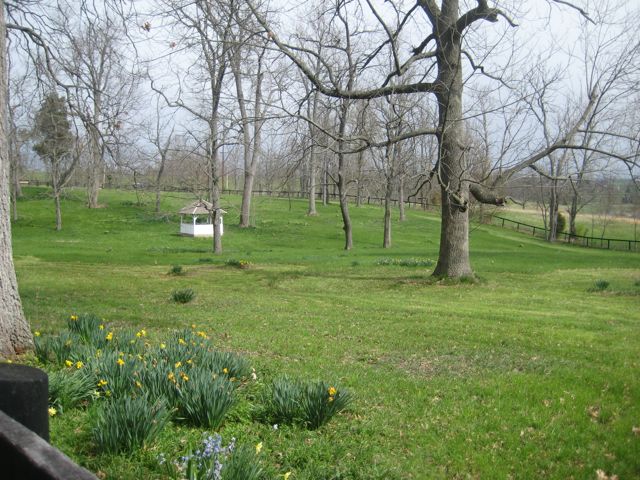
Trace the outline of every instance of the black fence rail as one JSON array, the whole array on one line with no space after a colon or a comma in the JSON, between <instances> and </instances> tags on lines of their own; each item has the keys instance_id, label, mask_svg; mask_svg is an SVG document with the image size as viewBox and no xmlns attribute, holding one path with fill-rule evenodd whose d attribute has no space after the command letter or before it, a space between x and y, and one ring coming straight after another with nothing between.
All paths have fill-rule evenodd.
<instances>
[{"instance_id":1,"label":"black fence rail","mask_svg":"<svg viewBox=\"0 0 640 480\"><path fill-rule=\"evenodd\" d=\"M599 248L613 250L624 250L636 252L640 252L640 241L636 240L618 239L599 237L593 237L577 235L573 235L569 233L563 232L557 234L557 240L563 242L585 247L594 248ZM510 228L517 231L530 234L536 237L546 239L548 236L548 229L524 223L494 215L491 222L504 228Z\"/></svg>"},{"instance_id":2,"label":"black fence rail","mask_svg":"<svg viewBox=\"0 0 640 480\"><path fill-rule=\"evenodd\" d=\"M276 190L252 190L253 195L283 198L308 198L310 192L298 191ZM367 195L360 195L360 203L370 205L383 205L386 198ZM424 203L415 201L405 200L404 205L409 208L421 208L427 205ZM242 195L243 191L235 189L223 189L222 194ZM339 194L334 192L327 192L327 198L332 201L339 201ZM352 194L347 194L347 200L354 203L358 203L358 195ZM397 207L399 200L393 197L390 201L392 206ZM322 192L316 192L316 200L322 201Z\"/></svg>"}]
</instances>

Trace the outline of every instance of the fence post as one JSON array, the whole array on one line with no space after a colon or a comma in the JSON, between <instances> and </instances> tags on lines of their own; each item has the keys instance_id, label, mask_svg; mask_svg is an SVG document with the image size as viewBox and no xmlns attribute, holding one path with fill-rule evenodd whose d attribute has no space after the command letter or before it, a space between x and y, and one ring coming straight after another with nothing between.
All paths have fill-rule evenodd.
<instances>
[{"instance_id":1,"label":"fence post","mask_svg":"<svg viewBox=\"0 0 640 480\"><path fill-rule=\"evenodd\" d=\"M48 377L45 372L37 368L16 364L0 364L0 409L8 415L47 441L49 440L48 395Z\"/></svg>"}]
</instances>

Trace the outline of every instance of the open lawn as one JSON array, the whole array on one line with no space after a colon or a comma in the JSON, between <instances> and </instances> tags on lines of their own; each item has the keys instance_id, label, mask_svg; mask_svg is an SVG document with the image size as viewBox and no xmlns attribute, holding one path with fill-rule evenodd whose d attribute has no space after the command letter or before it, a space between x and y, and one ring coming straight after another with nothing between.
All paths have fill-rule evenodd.
<instances>
[{"instance_id":1,"label":"open lawn","mask_svg":"<svg viewBox=\"0 0 640 480\"><path fill-rule=\"evenodd\" d=\"M152 342L174 329L196 325L209 333L218 347L244 354L255 368L258 378L219 430L225 441L233 437L246 444L263 443L262 458L271 479L292 471L291 479L569 478L594 480L598 469L622 479L640 478L640 300L640 254L554 245L493 226L473 226L471 236L472 263L480 282L448 284L430 280L431 267L410 265L438 257L439 221L435 214L410 209L406 223L393 223L393 249L382 250L382 210L378 207L352 208L355 249L344 253L338 205L320 206L318 217L306 217L304 201L257 197L254 201L255 228L238 229L239 197L224 198L225 220L224 255L213 256L210 240L179 237L176 214L155 218L151 205L136 206L133 193L102 191L103 209L86 210L82 191L71 191L63 205L63 232L54 232L53 202L42 189L26 189L27 197L18 203L20 219L13 224L14 254L23 306L33 328L49 335L63 328L70 314L88 312L103 317L109 328L146 328ZM107 478L139 479L163 478L157 454L176 459L201 438L202 431L180 425L165 429L157 442L132 455L97 454L89 437L88 412L79 408L51 418L52 442L79 463ZM322 379L348 388L355 396L352 406L319 430L261 424L251 414L257 390L283 372L297 378ZM166 194L161 208L173 213L190 201L185 196ZM196 298L183 306L170 300L172 290L193 288ZM248 261L250 268L242 269L226 263L231 259ZM171 265L182 265L184 276L167 275ZM592 291L596 280L609 281L608 289ZM407 266L380 264L388 258L404 260Z\"/></svg>"}]
</instances>

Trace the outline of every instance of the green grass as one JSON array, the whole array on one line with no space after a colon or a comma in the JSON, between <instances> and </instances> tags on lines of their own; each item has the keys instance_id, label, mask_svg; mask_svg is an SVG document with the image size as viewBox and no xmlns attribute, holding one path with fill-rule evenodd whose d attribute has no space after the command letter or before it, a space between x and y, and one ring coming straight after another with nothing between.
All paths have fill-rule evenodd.
<instances>
[{"instance_id":1,"label":"green grass","mask_svg":"<svg viewBox=\"0 0 640 480\"><path fill-rule=\"evenodd\" d=\"M112 327L146 328L152 341L170 330L197 325L207 329L220 349L238 351L250 360L264 386L278 376L335 380L355 397L351 409L316 431L284 425L277 429L253 420L251 397L237 403L220 431L225 441L234 436L247 445L262 442L269 473L294 472L290 479L521 478L595 478L597 468L624 478L640 478L640 437L632 431L640 422L640 255L551 244L495 226L473 227L471 235L471 258L480 282L449 285L430 279L431 267L413 265L413 259L437 259L439 220L434 214L410 209L407 222L393 224L393 249L382 249L382 210L377 207L352 208L355 249L345 253L338 206L319 207L319 217L306 217L306 202L256 197L254 201L255 228L238 229L239 197L225 197L224 255L213 256L210 240L179 237L176 211L190 200L181 195L165 196L162 207L169 214L157 221L150 204L135 207L133 193L102 191L105 208L89 211L84 206L84 192L72 190L63 204L63 231L54 232L53 202L39 189L26 189L27 198L17 203L21 217L13 226L14 255L24 309L35 330L54 333L63 327L70 313L94 312ZM87 411L73 410L51 419L52 442L85 467L113 478L163 478L155 459L160 451L176 458L201 441L202 431L178 424L160 433L159 443L130 456L98 454L90 442L91 427ZM187 288L199 293L192 302L182 305L170 301L171 291ZM228 260L248 261L252 268L242 269L227 265ZM172 265L184 265L185 276L167 275ZM602 292L588 291L601 278L610 285Z\"/></svg>"}]
</instances>

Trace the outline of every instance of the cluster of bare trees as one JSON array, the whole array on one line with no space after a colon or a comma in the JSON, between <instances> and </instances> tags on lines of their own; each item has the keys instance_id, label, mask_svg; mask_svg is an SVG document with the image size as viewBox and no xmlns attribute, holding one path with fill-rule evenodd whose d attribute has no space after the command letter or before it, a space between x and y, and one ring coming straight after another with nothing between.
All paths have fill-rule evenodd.
<instances>
[{"instance_id":1,"label":"cluster of bare trees","mask_svg":"<svg viewBox=\"0 0 640 480\"><path fill-rule=\"evenodd\" d=\"M473 205L499 206L517 198L524 177L542 188L541 202L553 241L561 203L568 203L572 233L577 215L598 178L638 174L640 78L640 44L634 31L640 15L634 2L612 0L595 5L579 0L539 0L526 5L510 0L494 5L485 0L429 0L378 2L370 0L309 1L279 10L257 0L165 0L154 2L59 0L48 2L2 2L11 43L10 97L2 99L5 135L2 156L3 176L1 206L4 245L0 271L13 271L8 245L9 183L13 198L18 197L21 164L36 153L49 168L56 199L69 180L87 186L87 207L99 207L99 191L110 172L130 173L132 184L152 186L158 213L163 184L178 182L211 201L215 220L213 251L222 252L219 224L220 194L232 178L243 190L240 227L251 225L251 195L254 188L298 189L309 195L308 215L317 215L316 200L329 201L329 191L337 194L344 228L345 250L354 247L348 197L356 195L356 206L370 193L384 197L383 246L391 247L392 199L398 199L400 221L405 198L439 203L442 213L440 252L434 275L460 277L474 274L469 259L469 211ZM51 151L42 112L53 97L66 103L54 116L69 124L63 140ZM6 46L2 45L3 69L8 65ZM3 289L1 301L18 293Z\"/></svg>"}]
</instances>

